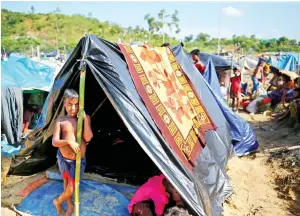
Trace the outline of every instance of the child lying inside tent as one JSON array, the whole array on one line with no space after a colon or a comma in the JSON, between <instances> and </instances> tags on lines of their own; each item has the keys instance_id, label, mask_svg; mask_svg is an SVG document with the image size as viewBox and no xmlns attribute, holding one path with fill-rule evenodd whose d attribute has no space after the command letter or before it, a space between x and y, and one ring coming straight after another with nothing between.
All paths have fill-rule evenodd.
<instances>
[{"instance_id":1,"label":"child lying inside tent","mask_svg":"<svg viewBox=\"0 0 300 216\"><path fill-rule=\"evenodd\" d=\"M143 185L138 189L132 198L130 202L128 207L129 213L133 216L159 216L163 215L166 209L166 205L169 203L174 202L176 206L184 206L183 201L181 197L177 191L171 184L163 174L152 177Z\"/></svg>"},{"instance_id":2,"label":"child lying inside tent","mask_svg":"<svg viewBox=\"0 0 300 216\"><path fill-rule=\"evenodd\" d=\"M84 113L83 122L83 131L81 147L76 141L77 121L77 116L79 109L79 97L77 92L71 89L66 89L64 93L64 105L67 115L62 117L58 118L55 124L52 142L52 145L59 148L57 152L57 158L59 169L63 178L64 182L64 191L58 198L53 201L57 210L58 215L64 215L64 210L62 204L65 200L67 203L67 207L66 216L71 216L73 211L72 197L74 192L75 168L76 153L80 151L81 157L81 165L80 180L82 177L84 172L86 161L85 155L87 143L92 139L93 135L91 127L91 120L89 116Z\"/></svg>"}]
</instances>

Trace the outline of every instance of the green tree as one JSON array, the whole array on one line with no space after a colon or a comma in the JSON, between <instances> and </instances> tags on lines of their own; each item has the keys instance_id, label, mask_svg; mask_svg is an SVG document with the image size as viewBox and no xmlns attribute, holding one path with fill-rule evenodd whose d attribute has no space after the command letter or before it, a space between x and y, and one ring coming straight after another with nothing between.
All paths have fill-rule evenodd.
<instances>
[{"instance_id":1,"label":"green tree","mask_svg":"<svg viewBox=\"0 0 300 216\"><path fill-rule=\"evenodd\" d=\"M188 36L185 36L185 37L184 41L187 42L191 42L193 39L193 35L192 34Z\"/></svg>"},{"instance_id":2,"label":"green tree","mask_svg":"<svg viewBox=\"0 0 300 216\"><path fill-rule=\"evenodd\" d=\"M200 33L196 36L196 40L198 41L202 41L206 42L210 39L210 35L209 35L205 33Z\"/></svg>"},{"instance_id":3,"label":"green tree","mask_svg":"<svg viewBox=\"0 0 300 216\"><path fill-rule=\"evenodd\" d=\"M146 14L144 18L144 20L146 20L148 24L148 31L152 34L153 34L159 31L160 27L158 24L158 23L154 17L149 14Z\"/></svg>"}]
</instances>

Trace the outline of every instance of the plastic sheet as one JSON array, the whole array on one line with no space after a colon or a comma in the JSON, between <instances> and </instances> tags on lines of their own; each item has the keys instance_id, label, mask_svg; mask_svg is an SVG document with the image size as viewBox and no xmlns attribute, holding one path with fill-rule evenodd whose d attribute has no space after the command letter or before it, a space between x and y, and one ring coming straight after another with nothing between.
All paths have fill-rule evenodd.
<instances>
[{"instance_id":1,"label":"plastic sheet","mask_svg":"<svg viewBox=\"0 0 300 216\"><path fill-rule=\"evenodd\" d=\"M277 68L282 70L291 71L295 71L296 67L299 63L300 59L297 58L300 58L294 55L286 55L284 56L273 56L269 58L268 63Z\"/></svg>"},{"instance_id":2,"label":"plastic sheet","mask_svg":"<svg viewBox=\"0 0 300 216\"><path fill-rule=\"evenodd\" d=\"M221 98L223 97L221 91L220 87L220 83L217 76L215 69L215 67L213 63L211 58L210 57L206 65L206 68L203 75L204 78L212 88L215 92Z\"/></svg>"},{"instance_id":3,"label":"plastic sheet","mask_svg":"<svg viewBox=\"0 0 300 216\"><path fill-rule=\"evenodd\" d=\"M85 216L97 216L101 215L120 216L124 216L129 215L127 207L129 203L129 199L121 193L134 193L136 189L135 188L117 185L108 185L93 181L87 180L83 180L80 185L80 208L81 210L80 215ZM18 210L31 215L36 216L41 216L39 215L48 216L57 215L55 207L53 203L53 199L55 199L62 193L63 189L63 181L58 181L52 180L47 183L34 191L25 198L20 205L16 206ZM63 206L66 210L66 203L63 203Z\"/></svg>"},{"instance_id":4,"label":"plastic sheet","mask_svg":"<svg viewBox=\"0 0 300 216\"><path fill-rule=\"evenodd\" d=\"M22 89L18 88L13 88L9 87L11 88L1 88L1 131L6 137L8 144L18 146L21 141L22 130L23 124L23 100Z\"/></svg>"},{"instance_id":5,"label":"plastic sheet","mask_svg":"<svg viewBox=\"0 0 300 216\"><path fill-rule=\"evenodd\" d=\"M18 154L21 148L21 145L10 145L7 141L7 139L4 133L1 137L1 156L5 156L12 157L16 154Z\"/></svg>"},{"instance_id":6,"label":"plastic sheet","mask_svg":"<svg viewBox=\"0 0 300 216\"><path fill-rule=\"evenodd\" d=\"M1 81L2 87L18 87L23 89L26 88L40 89L41 90L49 91L52 85L54 80L55 69L49 66L29 59L23 56L19 56L11 55L8 59L8 61L1 61L1 72L2 70Z\"/></svg>"}]
</instances>

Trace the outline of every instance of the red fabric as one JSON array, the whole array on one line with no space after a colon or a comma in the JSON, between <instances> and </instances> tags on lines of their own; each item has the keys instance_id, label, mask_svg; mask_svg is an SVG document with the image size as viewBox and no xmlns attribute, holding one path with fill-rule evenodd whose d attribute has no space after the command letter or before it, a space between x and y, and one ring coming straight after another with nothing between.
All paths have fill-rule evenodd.
<instances>
[{"instance_id":1,"label":"red fabric","mask_svg":"<svg viewBox=\"0 0 300 216\"><path fill-rule=\"evenodd\" d=\"M195 65L198 70L201 74L203 74L205 70L205 65L201 62L197 62Z\"/></svg>"},{"instance_id":2,"label":"red fabric","mask_svg":"<svg viewBox=\"0 0 300 216\"><path fill-rule=\"evenodd\" d=\"M253 101L249 100L242 100L240 103L240 105L244 108L242 109L246 111L247 106Z\"/></svg>"},{"instance_id":3,"label":"red fabric","mask_svg":"<svg viewBox=\"0 0 300 216\"><path fill-rule=\"evenodd\" d=\"M271 101L272 99L268 97L268 98L263 99L262 102L263 105L271 103Z\"/></svg>"},{"instance_id":4,"label":"red fabric","mask_svg":"<svg viewBox=\"0 0 300 216\"><path fill-rule=\"evenodd\" d=\"M74 188L75 182L75 181L71 176L69 172L70 171L66 171L62 174L62 178L67 180L71 187Z\"/></svg>"},{"instance_id":5,"label":"red fabric","mask_svg":"<svg viewBox=\"0 0 300 216\"><path fill-rule=\"evenodd\" d=\"M24 197L28 196L31 192L40 187L49 181L47 178L48 177L42 177L28 184L23 190L18 193L18 195Z\"/></svg>"},{"instance_id":6,"label":"red fabric","mask_svg":"<svg viewBox=\"0 0 300 216\"><path fill-rule=\"evenodd\" d=\"M236 77L232 77L230 78L231 86L230 93L235 94L237 94L241 92L241 78L239 75L238 77L234 76Z\"/></svg>"},{"instance_id":7,"label":"red fabric","mask_svg":"<svg viewBox=\"0 0 300 216\"><path fill-rule=\"evenodd\" d=\"M143 201L150 200L150 199L154 202L155 208L155 213L158 214L163 214L165 206L169 201L169 199L170 195L166 192L166 188L163 184L163 179L164 181L165 177L163 174L159 176L155 176L149 179L145 184L140 187L139 188L132 198L128 206L128 210L130 214L131 212L132 214L134 205L138 203Z\"/></svg>"}]
</instances>

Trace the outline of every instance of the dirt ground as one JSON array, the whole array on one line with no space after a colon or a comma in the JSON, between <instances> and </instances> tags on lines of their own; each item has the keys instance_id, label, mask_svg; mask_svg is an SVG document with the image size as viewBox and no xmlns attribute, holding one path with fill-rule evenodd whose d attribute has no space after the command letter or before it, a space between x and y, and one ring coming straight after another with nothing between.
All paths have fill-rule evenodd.
<instances>
[{"instance_id":1,"label":"dirt ground","mask_svg":"<svg viewBox=\"0 0 300 216\"><path fill-rule=\"evenodd\" d=\"M300 149L296 147L300 145L300 133L294 134L291 128L282 128L276 129L276 125L268 117L261 115L257 115L251 116L242 112L240 115L250 122L256 133L260 146L259 152L243 157L236 157L230 160L228 166L228 174L235 193L230 198L224 205L224 216L300 216ZM12 205L17 205L22 201L23 197L17 195L26 185L34 180L44 176L44 173L40 173L29 177L10 176L2 184L1 199L2 208L0 214L6 216L19 215L8 209ZM3 157L2 162L2 172L5 172L10 163L9 159ZM97 178L102 181L99 176L85 175L88 178Z\"/></svg>"},{"instance_id":2,"label":"dirt ground","mask_svg":"<svg viewBox=\"0 0 300 216\"><path fill-rule=\"evenodd\" d=\"M273 129L277 127L269 118L262 115L256 115L252 116L242 113L241 116L250 122L255 131L260 144L259 152L245 157L236 157L229 161L228 168L229 166L228 174L235 193L230 198L224 205L224 216L250 216L254 215L259 216L289 216L300 215L300 154L300 150L283 150L287 148L292 149L300 145L300 134L294 134L292 129L287 128ZM286 154L291 154L290 159L286 159ZM293 165L293 167L287 166L287 164Z\"/></svg>"}]
</instances>

